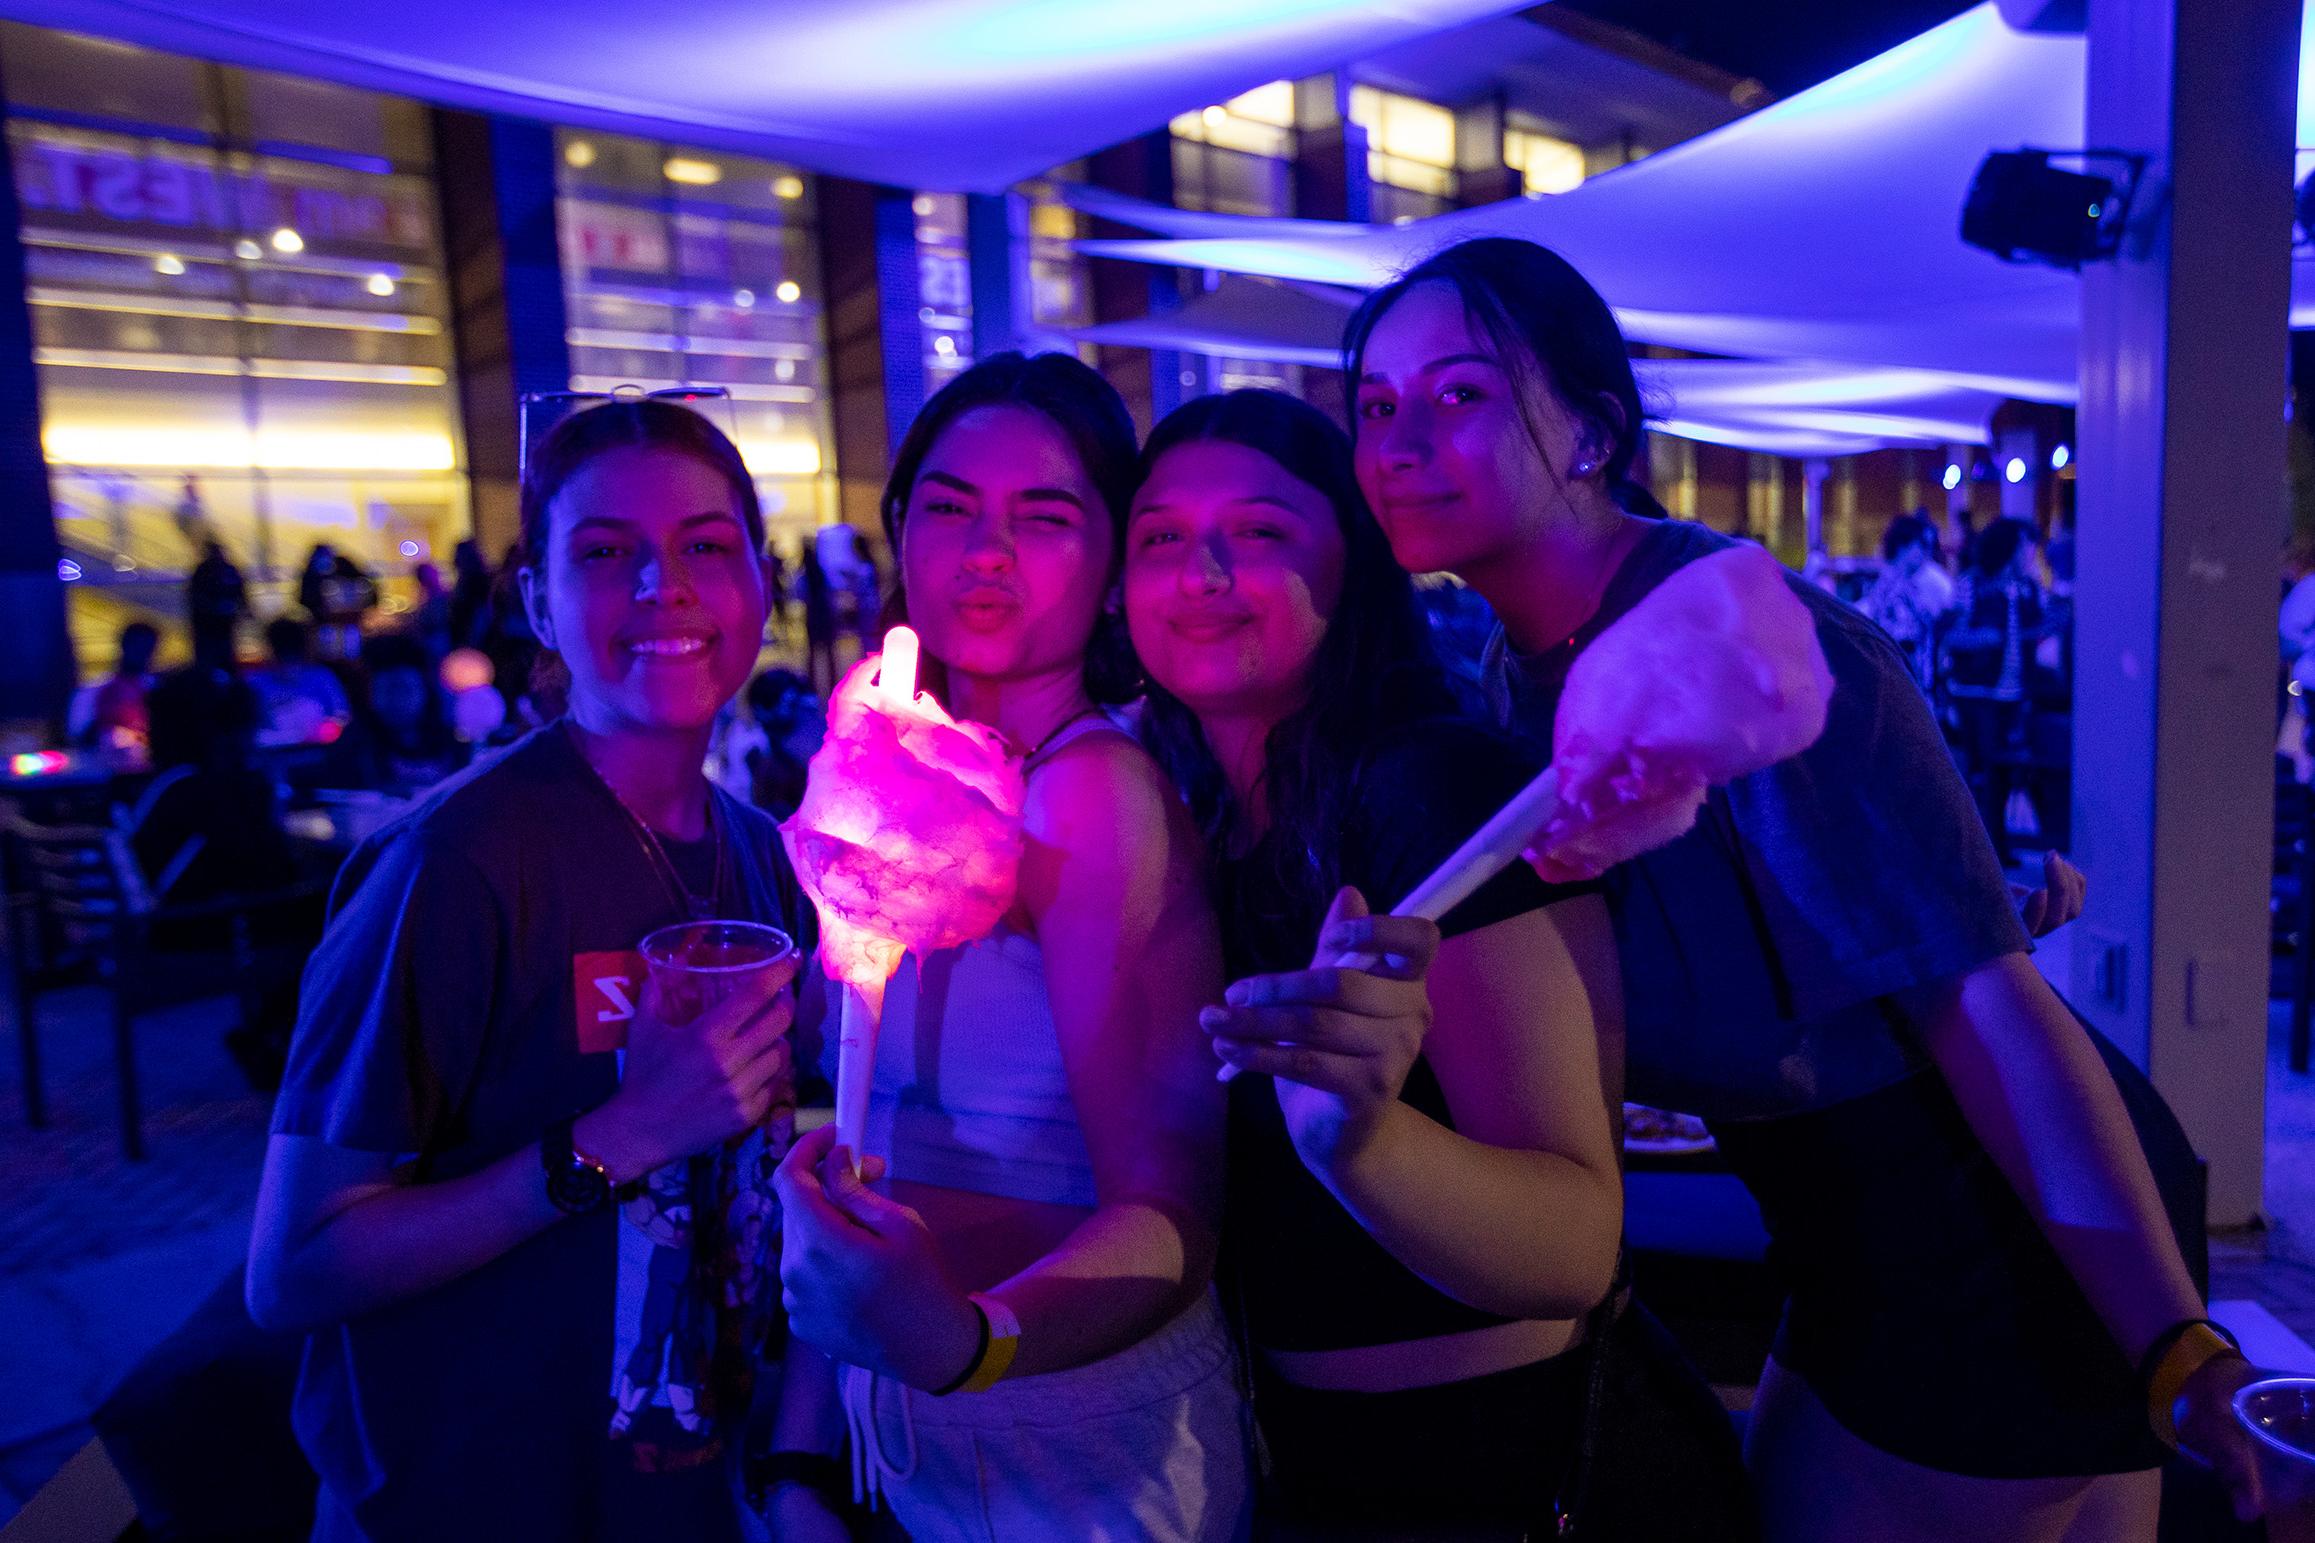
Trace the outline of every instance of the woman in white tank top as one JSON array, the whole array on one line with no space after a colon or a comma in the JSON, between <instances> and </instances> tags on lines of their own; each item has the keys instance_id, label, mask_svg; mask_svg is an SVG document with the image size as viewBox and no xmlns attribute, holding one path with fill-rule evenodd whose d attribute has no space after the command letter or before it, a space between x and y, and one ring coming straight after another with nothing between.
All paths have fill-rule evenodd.
<instances>
[{"instance_id":1,"label":"woman in white tank top","mask_svg":"<svg viewBox=\"0 0 2315 1543\"><path fill-rule=\"evenodd\" d=\"M895 605L923 637L929 684L955 713L993 726L1025 754L1027 848L1016 909L987 941L903 964L888 998L878 1057L865 1188L823 1130L801 1141L780 1173L787 1220L782 1279L795 1337L774 1445L826 1459L848 1442L856 1486L879 1492L913 1539L1228 1539L1242 1528L1248 1485L1238 1375L1209 1280L1219 1220L1224 1103L1195 1017L1222 987L1219 949L1188 816L1156 763L1100 711L1133 689L1115 591L1136 449L1130 417L1114 390L1073 357L1002 355L977 365L933 398L900 448L884 500L884 526L900 561ZM821 1493L795 1481L774 1490L772 1521L782 1536L833 1536ZM773 1474L808 1475L808 1460L782 1459Z\"/></svg>"}]
</instances>

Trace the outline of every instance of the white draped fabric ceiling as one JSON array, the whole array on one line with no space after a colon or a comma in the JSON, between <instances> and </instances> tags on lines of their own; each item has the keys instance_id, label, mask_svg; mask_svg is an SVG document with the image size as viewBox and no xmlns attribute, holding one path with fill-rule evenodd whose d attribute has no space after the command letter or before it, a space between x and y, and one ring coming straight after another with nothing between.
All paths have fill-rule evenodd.
<instances>
[{"instance_id":1,"label":"white draped fabric ceiling","mask_svg":"<svg viewBox=\"0 0 2315 1543\"><path fill-rule=\"evenodd\" d=\"M2004 397L2071 403L2076 392L2079 280L2057 269L2006 264L1959 241L1959 212L1975 169L1991 149L2081 146L2086 42L2078 35L2013 32L1990 1L1822 85L1558 196L1513 200L1393 228L1191 214L1089 195L1089 211L1160 234L1158 239L1081 241L1087 253L1323 285L1372 287L1444 244L1485 235L1521 236L1556 248L1600 286L1634 341L1772 364L1699 361L1651 367L1664 386L1663 423L1683 435L1793 454L1835 454L1876 445L1982 440L1989 412ZM1165 346L1293 359L1314 355L1264 349L1259 307L1211 307L1227 323L1249 312L1252 325L1200 343L1179 332ZM2302 255L2294 319L2315 322L2315 285ZM1314 343L1277 325L1304 313L1283 311L1268 327L1283 342Z\"/></svg>"}]
</instances>

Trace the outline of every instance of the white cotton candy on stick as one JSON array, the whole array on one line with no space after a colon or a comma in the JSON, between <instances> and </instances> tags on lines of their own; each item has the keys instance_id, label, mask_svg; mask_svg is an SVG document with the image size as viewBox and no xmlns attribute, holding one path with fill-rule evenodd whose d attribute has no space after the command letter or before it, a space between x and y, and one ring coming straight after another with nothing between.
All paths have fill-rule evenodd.
<instances>
[{"instance_id":1,"label":"white cotton candy on stick","mask_svg":"<svg viewBox=\"0 0 2315 1543\"><path fill-rule=\"evenodd\" d=\"M1824 732L1834 683L1807 607L1790 589L1783 567L1763 549L1748 544L1730 548L1679 569L1597 637L1572 665L1554 722L1555 760L1389 913L1437 920L1524 853L1548 881L1569 882L1592 877L1679 837L1692 827L1708 788L1763 769L1803 751ZM1380 962L1369 954L1345 954L1334 961L1339 968L1373 969Z\"/></svg>"},{"instance_id":2,"label":"white cotton candy on stick","mask_svg":"<svg viewBox=\"0 0 2315 1543\"><path fill-rule=\"evenodd\" d=\"M913 689L919 648L913 631L897 627L887 634L884 653L859 661L831 699L827 739L809 763L805 797L781 832L797 876L814 903L821 923L820 959L828 976L842 986L837 1095L837 1139L858 1159L863 1153L867 1103L885 987L906 952L926 953L975 941L992 930L1012 905L1022 844L1022 772L997 734L979 724L951 719L932 698Z\"/></svg>"}]
</instances>

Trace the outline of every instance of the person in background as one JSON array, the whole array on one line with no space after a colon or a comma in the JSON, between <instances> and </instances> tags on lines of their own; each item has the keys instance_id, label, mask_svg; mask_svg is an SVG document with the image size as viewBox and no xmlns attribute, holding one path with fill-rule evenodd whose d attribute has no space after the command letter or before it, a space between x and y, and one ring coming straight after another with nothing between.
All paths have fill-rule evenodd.
<instances>
[{"instance_id":1,"label":"person in background","mask_svg":"<svg viewBox=\"0 0 2315 1543\"><path fill-rule=\"evenodd\" d=\"M477 541L468 537L457 542L453 557L453 579L449 605L449 630L452 648L486 648L491 610L492 573Z\"/></svg>"},{"instance_id":2,"label":"person in background","mask_svg":"<svg viewBox=\"0 0 2315 1543\"><path fill-rule=\"evenodd\" d=\"M298 601L314 625L319 654L327 659L351 659L358 654L363 623L378 601L377 585L365 568L327 543L317 543L299 577Z\"/></svg>"},{"instance_id":3,"label":"person in background","mask_svg":"<svg viewBox=\"0 0 2315 1543\"><path fill-rule=\"evenodd\" d=\"M418 600L412 612L409 628L424 644L431 657L438 663L449 653L453 645L453 629L451 619L451 595L438 568L432 562L420 562L413 570L413 578L418 590Z\"/></svg>"},{"instance_id":4,"label":"person in background","mask_svg":"<svg viewBox=\"0 0 2315 1543\"><path fill-rule=\"evenodd\" d=\"M187 582L187 610L195 662L229 670L237 668L237 628L250 609L243 575L216 540L210 540Z\"/></svg>"},{"instance_id":5,"label":"person in background","mask_svg":"<svg viewBox=\"0 0 2315 1543\"><path fill-rule=\"evenodd\" d=\"M130 846L156 903L166 910L239 899L238 916L162 917L151 928L150 943L159 949L235 950L243 965L235 980L242 1018L225 1036L225 1046L255 1088L268 1091L277 1084L295 1014L298 973L321 928L321 896L291 891L300 876L274 777L252 759L261 713L255 688L234 674L197 662L160 678L149 695L154 776L129 815Z\"/></svg>"},{"instance_id":6,"label":"person in background","mask_svg":"<svg viewBox=\"0 0 2315 1543\"><path fill-rule=\"evenodd\" d=\"M312 629L292 616L280 616L264 628L272 662L252 673L251 680L260 708L260 735L269 744L325 743L337 731L324 729L326 723L342 728L351 716L351 703L336 672L312 658Z\"/></svg>"},{"instance_id":7,"label":"person in background","mask_svg":"<svg viewBox=\"0 0 2315 1543\"><path fill-rule=\"evenodd\" d=\"M210 524L197 478L189 474L182 478L180 497L173 511L173 518L183 538L189 547L197 551L211 544Z\"/></svg>"},{"instance_id":8,"label":"person in background","mask_svg":"<svg viewBox=\"0 0 2315 1543\"><path fill-rule=\"evenodd\" d=\"M765 739L749 760L750 801L783 821L792 815L802 800L810 757L818 750L825 736L826 722L822 701L804 676L792 670L774 669L761 673L746 690L749 708Z\"/></svg>"},{"instance_id":9,"label":"person in background","mask_svg":"<svg viewBox=\"0 0 2315 1543\"><path fill-rule=\"evenodd\" d=\"M2000 865L1904 660L1854 611L1797 582L1836 683L1825 734L1802 755L1712 791L1692 831L1602 875L1622 957L1631 1099L1704 1116L1728 1165L1757 1200L1789 1302L1746 1429L1770 1543L2152 1543L2163 1462L2177 1446L2216 1464L2246 1516L2259 1504L2253 1449L2229 1402L2256 1371L2206 1319L2192 1206L2150 1160L2127 1061L2108 1055L2036 970ZM1487 685L1500 717L1548 751L1567 672L1594 639L1679 569L1728 548L1709 528L1668 519L1641 479L1642 407L1627 344L1600 294L1560 256L1526 241L1482 239L1451 246L1368 298L1348 331L1361 481L1403 567L1460 573L1498 610Z\"/></svg>"},{"instance_id":10,"label":"person in background","mask_svg":"<svg viewBox=\"0 0 2315 1543\"><path fill-rule=\"evenodd\" d=\"M252 752L261 718L256 690L232 675L196 663L158 679L149 694L152 764L156 774L132 812L132 846L159 901L167 905L200 902L233 892L262 890L291 882L295 869L272 778L252 764Z\"/></svg>"},{"instance_id":11,"label":"person in background","mask_svg":"<svg viewBox=\"0 0 2315 1543\"><path fill-rule=\"evenodd\" d=\"M851 616L861 654L873 652L880 646L879 620L882 607L881 575L865 533L855 530L851 534L852 567L849 575Z\"/></svg>"},{"instance_id":12,"label":"person in background","mask_svg":"<svg viewBox=\"0 0 2315 1543\"><path fill-rule=\"evenodd\" d=\"M1941 624L1954 605L1954 582L1938 562L1938 534L1924 512L1918 511L1892 519L1881 540L1882 569L1858 604L1858 609L1884 631L1905 657L1910 671L1926 697L1934 695Z\"/></svg>"},{"instance_id":13,"label":"person in background","mask_svg":"<svg viewBox=\"0 0 2315 1543\"><path fill-rule=\"evenodd\" d=\"M738 1543L744 1534L735 1491L743 1422L778 1329L761 1126L790 1093L788 962L743 974L727 999L685 1022L647 981L633 950L655 929L708 916L773 924L810 953L814 924L769 820L711 787L701 774L711 722L754 667L764 615L761 505L737 448L697 413L650 400L600 405L560 421L529 458L519 582L537 634L566 668L570 714L460 777L363 843L345 865L312 963L260 1183L247 1280L249 1309L262 1327L309 1335L293 1423L322 1484L315 1538L376 1543Z\"/></svg>"},{"instance_id":14,"label":"person in background","mask_svg":"<svg viewBox=\"0 0 2315 1543\"><path fill-rule=\"evenodd\" d=\"M358 706L354 731L340 741L341 757L356 785L402 796L420 794L464 767L472 751L454 734L436 666L422 642L409 634L385 633L367 641L363 653L367 699Z\"/></svg>"},{"instance_id":15,"label":"person in background","mask_svg":"<svg viewBox=\"0 0 2315 1543\"><path fill-rule=\"evenodd\" d=\"M1997 519L1979 533L1973 547L1974 566L1962 583L1954 625L1944 644L1946 689L1958 713L1971 788L2002 865L2015 862L2007 810L2024 752L2029 671L2045 624L2045 597L2029 570L2034 550L2032 525L2021 518Z\"/></svg>"},{"instance_id":16,"label":"person in background","mask_svg":"<svg viewBox=\"0 0 2315 1543\"><path fill-rule=\"evenodd\" d=\"M836 679L835 646L838 619L834 588L819 553L817 540L807 539L802 547L800 583L806 642L806 672L814 690L824 696L833 691Z\"/></svg>"},{"instance_id":17,"label":"person in background","mask_svg":"<svg viewBox=\"0 0 2315 1543\"><path fill-rule=\"evenodd\" d=\"M775 642L783 648L789 646L789 624L791 569L776 543L767 553L767 567L770 608L770 633Z\"/></svg>"},{"instance_id":18,"label":"person in background","mask_svg":"<svg viewBox=\"0 0 2315 1543\"><path fill-rule=\"evenodd\" d=\"M119 633L116 669L110 678L76 695L68 721L69 738L76 744L96 749L142 752L149 741L147 695L153 683L153 667L160 640L158 630L147 622L131 622Z\"/></svg>"}]
</instances>

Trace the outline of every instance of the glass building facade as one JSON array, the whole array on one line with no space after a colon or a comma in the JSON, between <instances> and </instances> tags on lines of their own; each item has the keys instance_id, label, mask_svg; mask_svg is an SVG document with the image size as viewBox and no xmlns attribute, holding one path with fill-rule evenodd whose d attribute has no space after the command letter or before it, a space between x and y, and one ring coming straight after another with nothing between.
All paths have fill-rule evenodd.
<instances>
[{"instance_id":1,"label":"glass building facade","mask_svg":"<svg viewBox=\"0 0 2315 1543\"><path fill-rule=\"evenodd\" d=\"M6 131L20 206L46 453L78 629L91 645L150 590L187 572L208 540L218 540L258 588L290 579L315 542L328 542L384 575L447 556L469 522L427 110L403 99L15 24L0 24L0 60L9 86Z\"/></svg>"},{"instance_id":2,"label":"glass building facade","mask_svg":"<svg viewBox=\"0 0 2315 1543\"><path fill-rule=\"evenodd\" d=\"M788 546L836 516L821 278L812 179L791 166L742 155L678 147L610 134L566 129L558 133L557 209L574 390L607 391L629 385L656 390L678 385L724 387L729 403L707 409L732 434L756 479L771 530Z\"/></svg>"}]
</instances>

